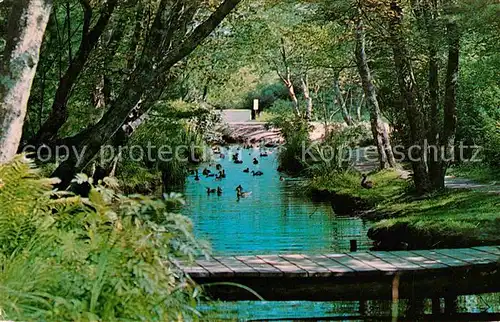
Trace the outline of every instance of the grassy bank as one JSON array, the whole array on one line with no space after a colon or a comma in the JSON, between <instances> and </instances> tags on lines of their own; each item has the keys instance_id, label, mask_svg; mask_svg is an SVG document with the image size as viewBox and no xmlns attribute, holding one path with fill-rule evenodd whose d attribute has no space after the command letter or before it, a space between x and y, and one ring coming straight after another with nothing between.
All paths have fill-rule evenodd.
<instances>
[{"instance_id":1,"label":"grassy bank","mask_svg":"<svg viewBox=\"0 0 500 322\"><path fill-rule=\"evenodd\" d=\"M401 179L399 174L395 171L381 171L369 176L368 180L374 181L374 189L365 189L361 187L361 175L356 172L344 172L327 175L316 176L311 179L307 190L313 195L319 193L323 194L334 193L338 195L350 196L358 199L371 208L375 207L379 204L391 201L404 195L408 185L406 181Z\"/></svg>"},{"instance_id":2,"label":"grassy bank","mask_svg":"<svg viewBox=\"0 0 500 322\"><path fill-rule=\"evenodd\" d=\"M477 182L487 184L496 183L500 183L500 170L496 169L484 164L473 163L471 164L465 164L458 166L450 168L447 173L449 175L471 179Z\"/></svg>"},{"instance_id":3,"label":"grassy bank","mask_svg":"<svg viewBox=\"0 0 500 322\"><path fill-rule=\"evenodd\" d=\"M371 175L369 179L375 181L374 189L363 189L360 185L360 176L352 173L333 175L328 177L312 178L309 188L312 194L329 192L333 196L339 195L348 196L367 206L360 215L375 222L369 233L369 237L374 240L377 248L382 249L395 249L408 246L410 249L440 247L461 247L492 244L500 244L500 198L498 194L463 190L448 190L421 198L416 198L412 195L407 183L399 178L396 172L384 171Z\"/></svg>"}]
</instances>

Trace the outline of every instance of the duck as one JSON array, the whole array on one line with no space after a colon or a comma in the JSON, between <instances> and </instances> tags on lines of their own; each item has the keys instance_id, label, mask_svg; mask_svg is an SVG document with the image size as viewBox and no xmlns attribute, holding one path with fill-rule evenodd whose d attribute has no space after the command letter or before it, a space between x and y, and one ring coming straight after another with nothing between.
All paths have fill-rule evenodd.
<instances>
[{"instance_id":1,"label":"duck","mask_svg":"<svg viewBox=\"0 0 500 322\"><path fill-rule=\"evenodd\" d=\"M238 199L241 198L245 198L249 196L253 192L245 192L244 193L243 188L240 184L236 189Z\"/></svg>"},{"instance_id":2,"label":"duck","mask_svg":"<svg viewBox=\"0 0 500 322\"><path fill-rule=\"evenodd\" d=\"M253 164L255 165L259 164L259 161L255 158L253 158Z\"/></svg>"},{"instance_id":3,"label":"duck","mask_svg":"<svg viewBox=\"0 0 500 322\"><path fill-rule=\"evenodd\" d=\"M226 178L226 173L224 169L219 173L220 178Z\"/></svg>"},{"instance_id":4,"label":"duck","mask_svg":"<svg viewBox=\"0 0 500 322\"><path fill-rule=\"evenodd\" d=\"M237 197L240 198L246 198L252 194L252 192L245 192L239 191L241 192L237 192Z\"/></svg>"},{"instance_id":5,"label":"duck","mask_svg":"<svg viewBox=\"0 0 500 322\"><path fill-rule=\"evenodd\" d=\"M373 188L374 183L371 181L367 181L367 176L366 174L362 174L362 177L361 186L366 189L369 189Z\"/></svg>"},{"instance_id":6,"label":"duck","mask_svg":"<svg viewBox=\"0 0 500 322\"><path fill-rule=\"evenodd\" d=\"M207 179L209 177L216 177L216 174L212 173L210 173L206 175Z\"/></svg>"},{"instance_id":7,"label":"duck","mask_svg":"<svg viewBox=\"0 0 500 322\"><path fill-rule=\"evenodd\" d=\"M248 168L247 168L242 171L245 173L250 173L250 169Z\"/></svg>"},{"instance_id":8,"label":"duck","mask_svg":"<svg viewBox=\"0 0 500 322\"><path fill-rule=\"evenodd\" d=\"M216 166L216 170L220 171L222 169L222 165L218 164Z\"/></svg>"},{"instance_id":9,"label":"duck","mask_svg":"<svg viewBox=\"0 0 500 322\"><path fill-rule=\"evenodd\" d=\"M260 157L268 157L268 153L266 152L262 152L261 154L260 152Z\"/></svg>"},{"instance_id":10,"label":"duck","mask_svg":"<svg viewBox=\"0 0 500 322\"><path fill-rule=\"evenodd\" d=\"M239 153L235 153L232 157L233 161L237 161L239 158Z\"/></svg>"},{"instance_id":11,"label":"duck","mask_svg":"<svg viewBox=\"0 0 500 322\"><path fill-rule=\"evenodd\" d=\"M262 176L264 173L261 171L253 171L251 172L253 176Z\"/></svg>"},{"instance_id":12,"label":"duck","mask_svg":"<svg viewBox=\"0 0 500 322\"><path fill-rule=\"evenodd\" d=\"M217 191L216 189L212 189L208 187L206 189L208 195L209 193L209 195L217 192Z\"/></svg>"},{"instance_id":13,"label":"duck","mask_svg":"<svg viewBox=\"0 0 500 322\"><path fill-rule=\"evenodd\" d=\"M234 160L234 163L237 164L243 164L243 161L241 160L236 160L238 159Z\"/></svg>"},{"instance_id":14,"label":"duck","mask_svg":"<svg viewBox=\"0 0 500 322\"><path fill-rule=\"evenodd\" d=\"M217 195L220 196L221 196L223 192L222 189L223 188L217 187Z\"/></svg>"},{"instance_id":15,"label":"duck","mask_svg":"<svg viewBox=\"0 0 500 322\"><path fill-rule=\"evenodd\" d=\"M208 176L211 172L209 169L205 168L204 169L202 172L202 173L204 176Z\"/></svg>"}]
</instances>

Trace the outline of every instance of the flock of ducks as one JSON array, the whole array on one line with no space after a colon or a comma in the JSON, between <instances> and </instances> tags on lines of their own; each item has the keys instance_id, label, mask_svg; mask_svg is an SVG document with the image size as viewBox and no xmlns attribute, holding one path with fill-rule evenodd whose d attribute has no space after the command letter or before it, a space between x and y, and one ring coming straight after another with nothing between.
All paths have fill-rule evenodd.
<instances>
[{"instance_id":1,"label":"flock of ducks","mask_svg":"<svg viewBox=\"0 0 500 322\"><path fill-rule=\"evenodd\" d=\"M226 178L227 176L226 172L220 163L215 165L216 172L212 172L209 168L204 168L201 174L207 178L214 178L218 181ZM253 193L250 191L245 191L241 185L238 185L235 190L238 200L241 198L245 198L249 197ZM366 174L362 174L361 187L368 189L372 189L374 185L373 181L369 181ZM220 196L224 193L220 186L216 188L207 187L206 191L208 195L216 194ZM243 170L244 173L248 173L254 176L262 176L265 174L259 170L252 170L248 167ZM236 153L232 155L232 159L233 163L238 164L243 164L243 160L240 159L240 153ZM200 176L198 168L197 170L194 170L195 177L194 178L195 181L200 181ZM221 153L220 149L214 149L214 153L219 154L221 158L225 158L225 155ZM259 161L257 158L253 158L252 162L254 166L255 165L259 165ZM259 157L267 157L269 153L265 152L261 152ZM285 178L281 176L279 180L284 182ZM278 168L278 171L282 170Z\"/></svg>"},{"instance_id":2,"label":"flock of ducks","mask_svg":"<svg viewBox=\"0 0 500 322\"><path fill-rule=\"evenodd\" d=\"M214 172L208 168L204 168L201 174L207 178L215 178L215 180L220 180L225 179L227 175L221 164L216 164L215 167L216 171ZM241 185L236 186L236 195L238 199L248 197L253 193L250 191L245 191ZM207 187L206 190L208 195L216 194L219 196L221 196L223 192L221 187L213 188ZM258 171L252 170L250 172L250 168L246 168L242 171L245 173L251 173L255 177L259 177L264 175L264 172L257 170ZM240 154L238 152L232 155L232 159L233 163L238 164L243 164L243 160L240 159ZM225 155L221 152L220 148L214 148L213 151L214 153L219 155L221 159L225 159ZM200 181L200 174L198 169L193 171L195 181ZM252 165L258 165L260 161L256 158L252 158ZM264 151L260 153L260 157L265 157L269 156L269 152ZM280 177L280 181L284 181L284 177ZM214 166L211 163L209 166L210 167ZM243 148L247 148L246 146Z\"/></svg>"},{"instance_id":3,"label":"flock of ducks","mask_svg":"<svg viewBox=\"0 0 500 322\"><path fill-rule=\"evenodd\" d=\"M208 168L203 168L201 175L207 178L214 178L218 181L226 178L227 176L226 172L223 168L221 164L216 164L214 172ZM250 191L245 191L241 185L238 185L235 190L238 200L241 198L245 198L251 195L253 193ZM224 193L220 186L216 188L207 187L206 189L207 195L218 194L216 195L220 196ZM243 170L244 173L248 173L254 176L259 177L264 175L264 172L257 170L252 170L248 167ZM232 162L235 164L244 164L243 160L241 160L239 152L232 154ZM200 181L200 174L198 169L192 172L195 181ZM219 147L213 149L214 153L219 155L223 160L225 156L221 151ZM265 151L260 151L260 157L269 157L269 152ZM252 158L252 163L254 166L259 164L259 160L256 158ZM280 177L280 181L284 181L284 177ZM214 167L211 163L208 167ZM245 150L248 146L244 146Z\"/></svg>"}]
</instances>

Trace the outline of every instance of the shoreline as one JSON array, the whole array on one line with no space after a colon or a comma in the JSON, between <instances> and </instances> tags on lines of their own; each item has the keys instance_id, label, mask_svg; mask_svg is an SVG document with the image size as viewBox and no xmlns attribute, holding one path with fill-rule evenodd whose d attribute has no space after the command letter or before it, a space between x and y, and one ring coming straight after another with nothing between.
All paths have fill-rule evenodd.
<instances>
[{"instance_id":1,"label":"shoreline","mask_svg":"<svg viewBox=\"0 0 500 322\"><path fill-rule=\"evenodd\" d=\"M500 245L500 213L497 209L500 204L499 194L494 192L483 192L464 189L448 189L440 193L422 198L415 198L408 192L408 188L402 180L394 182L394 173L386 171L372 175L381 181L379 192L376 187L370 190L363 189L344 181L344 185L335 188L334 180L328 183L329 188L322 186L312 178L309 183L308 194L313 198L319 198L330 201L335 212L340 215L353 215L374 224L368 231L368 236L373 242L373 250L409 250L443 248L452 248ZM350 174L350 178L356 175Z\"/></svg>"}]
</instances>

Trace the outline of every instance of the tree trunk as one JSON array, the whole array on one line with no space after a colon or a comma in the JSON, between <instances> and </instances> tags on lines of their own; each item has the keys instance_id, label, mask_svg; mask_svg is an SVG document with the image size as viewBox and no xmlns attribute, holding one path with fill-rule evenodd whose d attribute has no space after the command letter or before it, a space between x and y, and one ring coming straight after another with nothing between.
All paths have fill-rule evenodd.
<instances>
[{"instance_id":1,"label":"tree trunk","mask_svg":"<svg viewBox=\"0 0 500 322\"><path fill-rule=\"evenodd\" d=\"M352 118L347 108L347 103L343 96L340 88L338 79L339 77L337 74L334 79L334 89L337 99L337 104L338 104L342 114L342 116L347 125L350 126L354 125L353 119Z\"/></svg>"},{"instance_id":2,"label":"tree trunk","mask_svg":"<svg viewBox=\"0 0 500 322\"><path fill-rule=\"evenodd\" d=\"M454 22L447 24L448 50L448 57L446 83L444 106L444 110L443 131L440 139L440 143L444 148L444 152L445 159L441 164L441 171L439 179L435 184L434 188L439 189L444 187L444 179L447 168L454 153L455 138L457 122L457 104L456 97L459 72L460 38L460 33L457 24Z\"/></svg>"},{"instance_id":3,"label":"tree trunk","mask_svg":"<svg viewBox=\"0 0 500 322\"><path fill-rule=\"evenodd\" d=\"M313 103L311 95L310 97L310 92L309 88L308 77L306 73L305 78L303 77L302 76L301 80L304 96L304 98L306 102L306 117L307 121L312 119L313 107Z\"/></svg>"},{"instance_id":4,"label":"tree trunk","mask_svg":"<svg viewBox=\"0 0 500 322\"><path fill-rule=\"evenodd\" d=\"M0 66L0 164L9 162L16 153L21 139L23 125L32 84L38 63L41 46L53 3L49 0L15 0L10 17L6 45L3 57L3 61Z\"/></svg>"},{"instance_id":5,"label":"tree trunk","mask_svg":"<svg viewBox=\"0 0 500 322\"><path fill-rule=\"evenodd\" d=\"M282 61L285 67L285 71L284 74L281 74L278 67L276 69L277 74L282 80L288 90L289 96L293 104L294 109L296 116L301 116L298 99L297 99L293 83L291 78L291 74L289 64L288 66L288 61L284 38L281 38L281 51Z\"/></svg>"},{"instance_id":6,"label":"tree trunk","mask_svg":"<svg viewBox=\"0 0 500 322\"><path fill-rule=\"evenodd\" d=\"M438 43L436 23L436 9L426 2L424 6L421 14L424 19L428 40L429 62L428 70L429 74L428 78L429 96L429 113L430 115L428 124L429 132L428 139L429 145L432 149L428 161L429 174L433 187L438 188L444 187L444 177L442 173L442 160L440 154L440 148L439 135L440 131L439 110L439 61L437 49Z\"/></svg>"},{"instance_id":7,"label":"tree trunk","mask_svg":"<svg viewBox=\"0 0 500 322\"><path fill-rule=\"evenodd\" d=\"M363 93L357 106L356 111L357 121L360 122L362 121L362 108L365 102L365 94ZM377 101L378 103L378 100Z\"/></svg>"},{"instance_id":8,"label":"tree trunk","mask_svg":"<svg viewBox=\"0 0 500 322\"><path fill-rule=\"evenodd\" d=\"M295 92L293 84L290 79L290 81L287 81L285 84L288 89L289 95L293 105L296 115L299 116L301 115L299 105L299 103L296 95Z\"/></svg>"},{"instance_id":9,"label":"tree trunk","mask_svg":"<svg viewBox=\"0 0 500 322\"><path fill-rule=\"evenodd\" d=\"M403 17L403 11L399 6L396 1L391 1L391 8L393 12L390 25L390 33L391 43L398 81L399 89L401 93L403 105L407 115L408 122L410 126L410 156L413 172L413 178L416 190L418 194L424 194L432 190L429 175L427 169L425 145L426 137L426 131L423 113L419 105L418 94L410 57L407 48L407 44L404 38L401 24Z\"/></svg>"},{"instance_id":10,"label":"tree trunk","mask_svg":"<svg viewBox=\"0 0 500 322\"><path fill-rule=\"evenodd\" d=\"M371 128L374 140L378 151L380 168L383 169L387 167L395 167L396 163L392 149L392 147L388 133L385 125L381 119L380 110L378 101L365 50L365 32L362 19L360 17L357 22L356 35L356 61L358 69L362 82L363 88L368 105L370 117Z\"/></svg>"},{"instance_id":11,"label":"tree trunk","mask_svg":"<svg viewBox=\"0 0 500 322\"><path fill-rule=\"evenodd\" d=\"M64 124L68 117L67 105L71 92L86 64L92 51L96 46L106 27L117 4L118 0L109 0L93 29L89 31L92 18L92 9L87 1L82 1L85 5L84 9L83 28L82 37L78 52L63 76L60 81L55 96L49 116L40 129L32 143L40 144L52 141L56 136L59 130Z\"/></svg>"},{"instance_id":12,"label":"tree trunk","mask_svg":"<svg viewBox=\"0 0 500 322\"><path fill-rule=\"evenodd\" d=\"M201 24L187 37L180 44L169 49L165 57L161 51L157 54L162 56L154 70L146 57L142 59L121 92L98 123L72 138L66 140L81 154L79 158L74 153L54 171L53 176L61 178L61 182L57 187L66 188L76 174L88 165L100 150L101 146L107 142L118 131L144 94L162 79L168 74L170 68L191 53L220 23L236 6L242 0L225 0L209 18ZM172 39L164 39L170 43ZM151 92L146 94L150 96Z\"/></svg>"}]
</instances>

